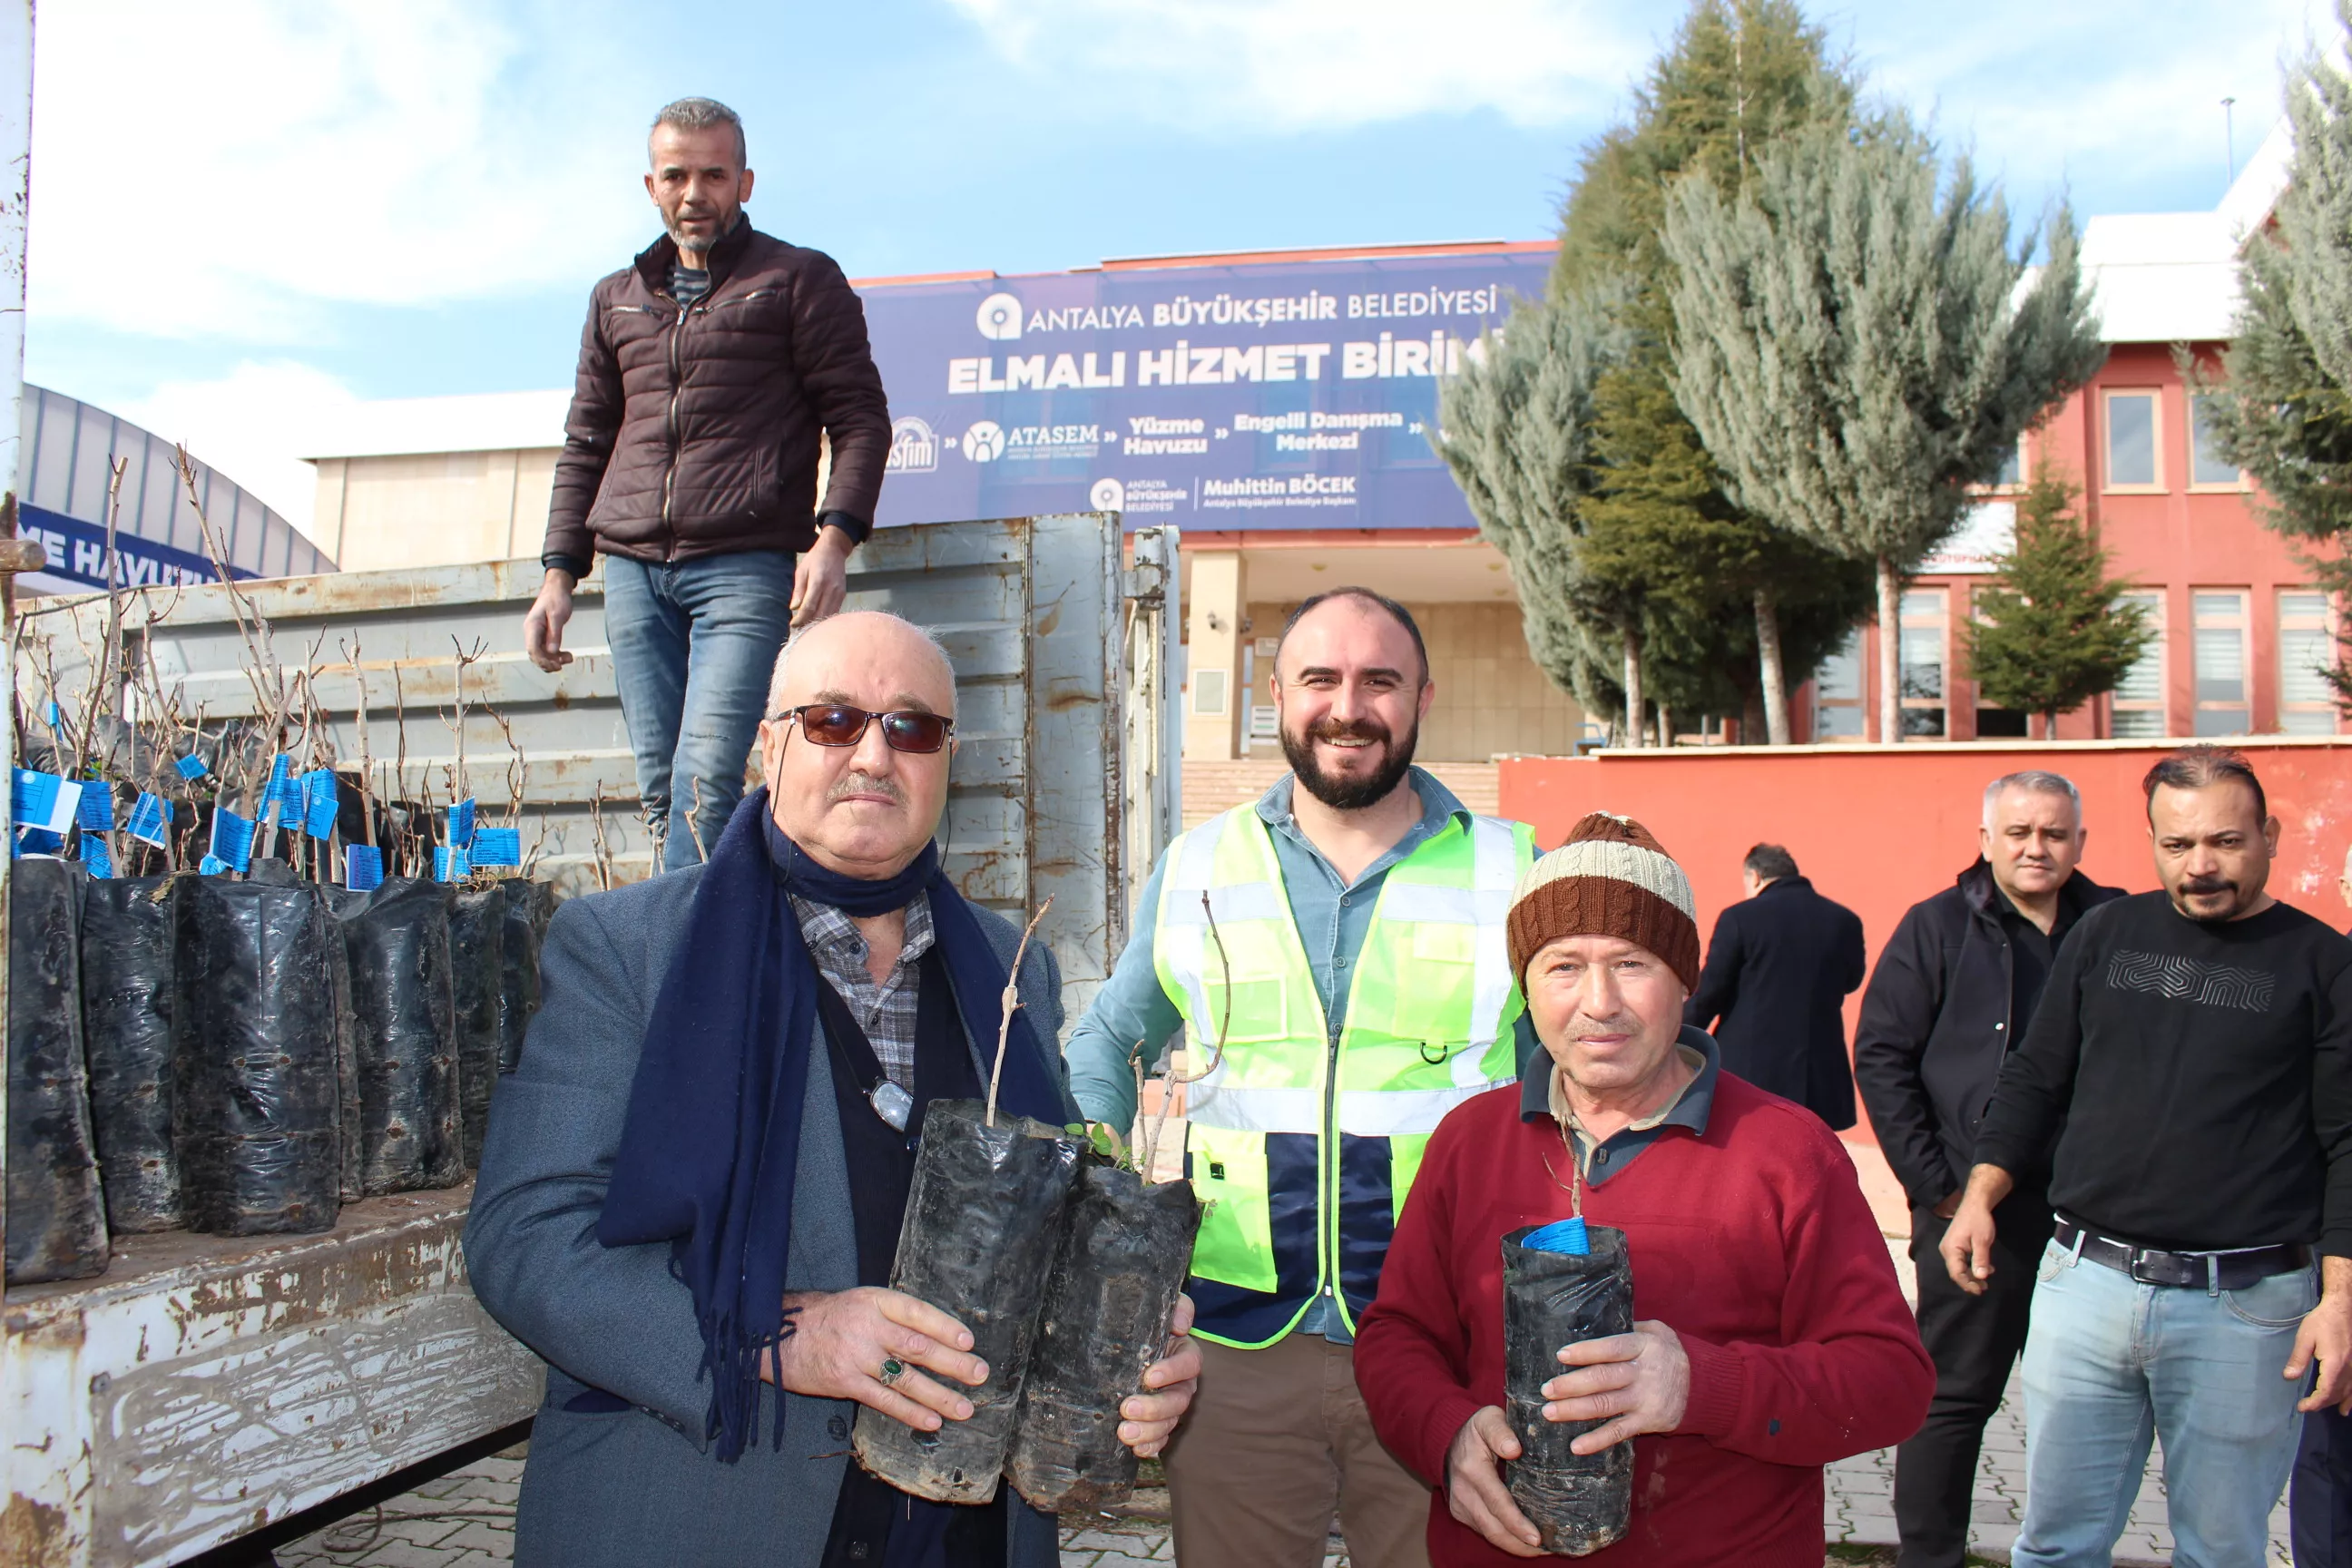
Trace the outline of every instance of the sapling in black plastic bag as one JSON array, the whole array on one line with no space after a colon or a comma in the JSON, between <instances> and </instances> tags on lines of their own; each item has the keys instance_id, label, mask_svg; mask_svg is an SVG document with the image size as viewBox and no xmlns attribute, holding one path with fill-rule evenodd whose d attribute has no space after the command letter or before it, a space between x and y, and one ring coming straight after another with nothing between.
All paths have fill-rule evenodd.
<instances>
[{"instance_id":1,"label":"sapling in black plastic bag","mask_svg":"<svg viewBox=\"0 0 2352 1568\"><path fill-rule=\"evenodd\" d=\"M338 1012L331 951L338 935L320 890L306 882L285 886L205 875L185 879L176 896L174 1048L176 1062L175 1139L181 1163L184 1207L190 1228L227 1236L331 1229L339 1213L341 1167Z\"/></svg>"},{"instance_id":2,"label":"sapling in black plastic bag","mask_svg":"<svg viewBox=\"0 0 2352 1568\"><path fill-rule=\"evenodd\" d=\"M973 1414L925 1432L868 1408L859 1411L852 1449L863 1468L902 1491L936 1501L977 1504L993 1500L1008 1454L1045 1287L1061 1241L1064 1215L1077 1173L1081 1145L1062 1128L996 1111L996 1075L992 1073L988 1102L934 1100L926 1113L889 1287L949 1312L973 1335L971 1353L986 1363L990 1375L976 1388L935 1372L935 1381L969 1399ZM1017 997L1008 981L997 1047L1000 1071ZM1029 938L1025 932L1011 973L1017 978Z\"/></svg>"},{"instance_id":3,"label":"sapling in black plastic bag","mask_svg":"<svg viewBox=\"0 0 2352 1568\"><path fill-rule=\"evenodd\" d=\"M79 864L44 857L18 860L9 884L5 1279L15 1285L92 1277L104 1271L110 1257L106 1218L92 1132L79 991L79 926L86 878Z\"/></svg>"},{"instance_id":4,"label":"sapling in black plastic bag","mask_svg":"<svg viewBox=\"0 0 2352 1568\"><path fill-rule=\"evenodd\" d=\"M1048 1513L1108 1507L1130 1494L1137 1477L1137 1457L1118 1437L1123 1401L1144 1391L1143 1373L1167 1352L1170 1321L1187 1274L1202 1207L1186 1181L1154 1184L1115 1161L1090 1154L1081 1173L1041 1317L1006 1476L1023 1498Z\"/></svg>"},{"instance_id":5,"label":"sapling in black plastic bag","mask_svg":"<svg viewBox=\"0 0 2352 1568\"><path fill-rule=\"evenodd\" d=\"M1162 1079L1160 1109L1150 1117L1131 1169L1115 1131L1096 1125L1094 1147L1080 1178L1041 1321L1006 1477L1031 1505L1049 1512L1105 1509L1131 1494L1138 1474L1137 1457L1118 1436L1124 1400L1144 1392L1142 1375L1167 1352L1170 1321L1183 1287L1203 1209L1188 1181L1154 1182L1160 1139L1179 1087L1204 1079L1222 1061L1223 1022L1207 1062L1197 1072L1179 1073L1172 1063ZM1140 1045L1131 1061L1142 1109L1144 1072ZM1204 900L1210 932L1223 964L1223 945Z\"/></svg>"},{"instance_id":6,"label":"sapling in black plastic bag","mask_svg":"<svg viewBox=\"0 0 2352 1568\"><path fill-rule=\"evenodd\" d=\"M1515 1229L1503 1238L1507 1417L1522 1447L1521 1458L1507 1462L1507 1484L1514 1500L1538 1531L1545 1552L1580 1557L1622 1539L1630 1525L1633 1455L1631 1442L1618 1442L1592 1456L1573 1453L1573 1440L1606 1424L1601 1420L1555 1422L1545 1419L1543 1385L1565 1371L1557 1353L1570 1343L1633 1331L1633 1286L1624 1233L1613 1227L1586 1225L1580 1216L1556 1226ZM1583 1250L1552 1250L1581 1238Z\"/></svg>"},{"instance_id":7,"label":"sapling in black plastic bag","mask_svg":"<svg viewBox=\"0 0 2352 1568\"><path fill-rule=\"evenodd\" d=\"M172 1023L174 939L172 877L91 880L85 894L81 938L81 999L93 1123L110 1229L117 1235L172 1230L183 1225L180 1171L173 1125L175 1083Z\"/></svg>"}]
</instances>

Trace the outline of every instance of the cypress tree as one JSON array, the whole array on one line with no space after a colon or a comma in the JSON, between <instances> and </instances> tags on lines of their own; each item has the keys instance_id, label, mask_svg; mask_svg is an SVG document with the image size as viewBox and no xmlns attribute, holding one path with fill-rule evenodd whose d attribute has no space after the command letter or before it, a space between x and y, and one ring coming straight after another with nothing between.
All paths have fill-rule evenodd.
<instances>
[{"instance_id":1,"label":"cypress tree","mask_svg":"<svg viewBox=\"0 0 2352 1568\"><path fill-rule=\"evenodd\" d=\"M1961 637L1978 689L1993 705L2043 715L2045 739L2053 738L2057 717L2116 687L2156 636L2140 606L2121 602L2127 584L2106 574L2109 558L2074 508L2079 489L2044 465L2039 468L2020 501L2013 547L2000 558L1995 581L1976 594L1977 618L1964 626Z\"/></svg>"},{"instance_id":2,"label":"cypress tree","mask_svg":"<svg viewBox=\"0 0 2352 1568\"><path fill-rule=\"evenodd\" d=\"M2242 300L2222 380L2182 354L2185 368L2203 399L2207 438L2217 453L2251 474L2263 489L2254 504L2266 525L2287 540L2315 582L2336 596L2352 592L2352 567L2344 546L2352 536L2352 84L2339 66L2308 52L2287 69L2285 100L2294 141L2286 189L2276 206L2277 234L2247 237L2240 266ZM2336 690L2339 706L2352 712L2352 676L2334 662L2320 670ZM2352 9L2338 0L2338 23L2352 29Z\"/></svg>"},{"instance_id":3,"label":"cypress tree","mask_svg":"<svg viewBox=\"0 0 2352 1568\"><path fill-rule=\"evenodd\" d=\"M1673 389L1740 502L1779 528L1875 569L1880 623L1881 735L1900 736L1899 595L1901 579L1956 525L1971 485L1991 479L2027 426L2095 372L2105 352L2088 321L2071 221L2062 209L2049 231L2049 261L2021 298L2017 288L2035 237L2011 255L2006 210L1997 193L1979 190L1964 159L1946 176L1930 142L1896 113L1868 126L1821 125L1794 132L1760 155L1741 190L1728 197L1703 178L1679 181L1668 204L1662 247L1673 266Z\"/></svg>"},{"instance_id":4,"label":"cypress tree","mask_svg":"<svg viewBox=\"0 0 2352 1568\"><path fill-rule=\"evenodd\" d=\"M1614 287L1624 352L1596 398L1594 503L1587 509L1594 544L1622 577L1648 585L1648 688L1680 710L1756 710L1748 724L1778 744L1790 739L1785 695L1836 647L1867 603L1867 575L1839 558L1775 529L1738 505L1670 389L1671 266L1659 243L1669 187L1685 174L1733 190L1758 150L1801 125L1843 121L1853 113L1854 82L1792 0L1697 0L1636 98L1629 122L1603 136L1585 157L1581 176L1565 205L1554 293Z\"/></svg>"}]
</instances>

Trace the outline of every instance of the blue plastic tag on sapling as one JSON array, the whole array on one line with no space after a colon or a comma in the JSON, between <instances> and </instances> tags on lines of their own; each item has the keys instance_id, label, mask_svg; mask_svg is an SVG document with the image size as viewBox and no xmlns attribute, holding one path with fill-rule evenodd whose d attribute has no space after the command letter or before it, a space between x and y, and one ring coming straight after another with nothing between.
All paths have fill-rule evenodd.
<instances>
[{"instance_id":1,"label":"blue plastic tag on sapling","mask_svg":"<svg viewBox=\"0 0 2352 1568\"><path fill-rule=\"evenodd\" d=\"M304 830L309 837L317 839L330 839L335 831L340 807L336 777L332 770L320 769L303 775L300 787L303 799Z\"/></svg>"},{"instance_id":2,"label":"blue plastic tag on sapling","mask_svg":"<svg viewBox=\"0 0 2352 1568\"><path fill-rule=\"evenodd\" d=\"M207 854L200 860L198 868L200 874L209 876L224 874L231 869L228 864L215 855Z\"/></svg>"},{"instance_id":3,"label":"blue plastic tag on sapling","mask_svg":"<svg viewBox=\"0 0 2352 1568\"><path fill-rule=\"evenodd\" d=\"M472 847L467 854L467 863L474 868L519 868L520 864L520 832L516 827L480 827L476 830Z\"/></svg>"},{"instance_id":4,"label":"blue plastic tag on sapling","mask_svg":"<svg viewBox=\"0 0 2352 1568\"><path fill-rule=\"evenodd\" d=\"M450 807L448 814L448 839L450 844L459 850L470 849L476 833L477 802L474 797L468 797Z\"/></svg>"},{"instance_id":5,"label":"blue plastic tag on sapling","mask_svg":"<svg viewBox=\"0 0 2352 1568\"><path fill-rule=\"evenodd\" d=\"M383 880L383 864L381 849L364 845L351 845L346 847L346 888L355 891L366 891L380 886Z\"/></svg>"},{"instance_id":6,"label":"blue plastic tag on sapling","mask_svg":"<svg viewBox=\"0 0 2352 1568\"><path fill-rule=\"evenodd\" d=\"M224 868L242 872L249 868L255 834L255 824L232 812L216 808L214 816L210 858L221 860Z\"/></svg>"},{"instance_id":7,"label":"blue plastic tag on sapling","mask_svg":"<svg viewBox=\"0 0 2352 1568\"><path fill-rule=\"evenodd\" d=\"M16 767L12 772L12 819L16 826L39 829L60 836L75 826L83 784L57 775Z\"/></svg>"},{"instance_id":8,"label":"blue plastic tag on sapling","mask_svg":"<svg viewBox=\"0 0 2352 1568\"><path fill-rule=\"evenodd\" d=\"M209 768L201 757L193 752L176 759L174 767L184 779L191 782L207 775Z\"/></svg>"},{"instance_id":9,"label":"blue plastic tag on sapling","mask_svg":"<svg viewBox=\"0 0 2352 1568\"><path fill-rule=\"evenodd\" d=\"M169 819L163 802L152 794L142 791L129 816L125 830L130 837L160 847L167 847L167 826Z\"/></svg>"},{"instance_id":10,"label":"blue plastic tag on sapling","mask_svg":"<svg viewBox=\"0 0 2352 1568\"><path fill-rule=\"evenodd\" d=\"M102 782L93 781L83 785L77 809L77 825L86 830L102 832L115 828L114 802L110 787Z\"/></svg>"},{"instance_id":11,"label":"blue plastic tag on sapling","mask_svg":"<svg viewBox=\"0 0 2352 1568\"><path fill-rule=\"evenodd\" d=\"M1530 1233L1519 1244L1525 1248L1576 1256L1590 1256L1590 1239L1586 1221L1580 1216L1571 1216L1545 1226Z\"/></svg>"},{"instance_id":12,"label":"blue plastic tag on sapling","mask_svg":"<svg viewBox=\"0 0 2352 1568\"><path fill-rule=\"evenodd\" d=\"M81 839L81 858L89 877L100 879L111 879L115 874L110 854L106 840L95 833L86 833Z\"/></svg>"}]
</instances>

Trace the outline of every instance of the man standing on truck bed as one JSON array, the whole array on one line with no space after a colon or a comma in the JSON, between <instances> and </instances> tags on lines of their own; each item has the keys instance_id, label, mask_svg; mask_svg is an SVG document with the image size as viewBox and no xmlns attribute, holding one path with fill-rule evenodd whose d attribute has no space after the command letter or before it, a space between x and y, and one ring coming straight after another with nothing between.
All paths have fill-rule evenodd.
<instances>
[{"instance_id":1,"label":"man standing on truck bed","mask_svg":"<svg viewBox=\"0 0 2352 1568\"><path fill-rule=\"evenodd\" d=\"M550 672L571 661L562 644L575 584L604 553L606 632L658 870L696 865L716 843L742 794L744 770L770 670L791 628L824 617L843 603L847 554L870 532L889 446L889 419L859 300L831 257L756 232L742 211L754 185L740 117L710 99L684 98L661 109L651 130L646 184L667 234L593 290L541 557L546 576L525 622L527 652ZM821 504L815 492L821 433L831 440L831 473Z\"/></svg>"}]
</instances>

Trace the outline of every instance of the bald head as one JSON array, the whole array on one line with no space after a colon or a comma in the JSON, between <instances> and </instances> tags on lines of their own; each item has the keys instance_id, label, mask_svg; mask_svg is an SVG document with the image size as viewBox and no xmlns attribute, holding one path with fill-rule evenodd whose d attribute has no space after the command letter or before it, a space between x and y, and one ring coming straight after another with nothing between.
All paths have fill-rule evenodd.
<instances>
[{"instance_id":1,"label":"bald head","mask_svg":"<svg viewBox=\"0 0 2352 1568\"><path fill-rule=\"evenodd\" d=\"M878 710L905 708L954 715L956 700L954 673L945 653L929 633L901 617L881 611L851 611L830 616L793 636L780 653L773 668L766 709L770 716L812 702L849 702ZM862 700L855 694L862 690L879 700Z\"/></svg>"}]
</instances>

